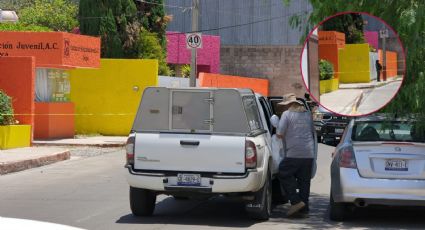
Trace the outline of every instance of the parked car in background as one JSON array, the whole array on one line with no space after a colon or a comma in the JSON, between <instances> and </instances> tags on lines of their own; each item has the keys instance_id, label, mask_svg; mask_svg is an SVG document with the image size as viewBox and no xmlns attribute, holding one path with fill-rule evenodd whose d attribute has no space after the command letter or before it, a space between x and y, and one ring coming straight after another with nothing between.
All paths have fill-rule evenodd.
<instances>
[{"instance_id":1,"label":"parked car in background","mask_svg":"<svg viewBox=\"0 0 425 230\"><path fill-rule=\"evenodd\" d=\"M413 119L389 119L382 115L375 115L366 117L353 119L346 129L341 141L334 151L331 169L330 219L340 221L348 216L348 206L363 207L371 205L406 206L425 206L425 132L420 136L417 128L418 124Z\"/></svg>"},{"instance_id":2,"label":"parked car in background","mask_svg":"<svg viewBox=\"0 0 425 230\"><path fill-rule=\"evenodd\" d=\"M160 194L172 195L176 198L207 197L221 195L240 199L245 201L247 214L256 219L267 220L271 214L272 196L281 195L280 186L274 186L278 171L272 160L271 138L272 130L270 122L271 110L265 98L248 89L194 88L178 88L150 87L145 90L126 146L127 170L127 180L130 186L130 205L133 215L142 216L152 215L155 207L156 196Z\"/></svg>"},{"instance_id":3,"label":"parked car in background","mask_svg":"<svg viewBox=\"0 0 425 230\"><path fill-rule=\"evenodd\" d=\"M331 112L327 110L321 106L319 106L316 111L313 112L313 118L315 127L317 134L318 142L323 142L323 143L336 146L339 142L348 123L350 122L351 118L347 116L339 115Z\"/></svg>"}]
</instances>

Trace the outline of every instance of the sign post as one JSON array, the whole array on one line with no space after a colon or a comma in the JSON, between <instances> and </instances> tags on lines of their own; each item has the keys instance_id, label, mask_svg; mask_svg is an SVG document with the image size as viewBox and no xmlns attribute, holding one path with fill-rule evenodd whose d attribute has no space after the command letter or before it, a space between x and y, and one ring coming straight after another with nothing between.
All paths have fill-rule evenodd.
<instances>
[{"instance_id":1,"label":"sign post","mask_svg":"<svg viewBox=\"0 0 425 230\"><path fill-rule=\"evenodd\" d=\"M386 62L386 38L390 37L389 36L388 29L386 28L384 28L379 31L380 37L381 39L382 37L382 48L383 64L382 63L383 69L383 81L386 81L387 79Z\"/></svg>"}]
</instances>

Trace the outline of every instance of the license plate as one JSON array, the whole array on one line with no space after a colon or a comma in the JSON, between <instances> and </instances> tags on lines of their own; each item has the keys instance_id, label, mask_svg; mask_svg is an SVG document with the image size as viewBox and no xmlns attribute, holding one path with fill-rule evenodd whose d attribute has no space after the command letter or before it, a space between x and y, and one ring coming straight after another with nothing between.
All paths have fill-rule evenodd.
<instances>
[{"instance_id":1,"label":"license plate","mask_svg":"<svg viewBox=\"0 0 425 230\"><path fill-rule=\"evenodd\" d=\"M385 161L385 170L388 171L408 171L407 163L406 160L390 159Z\"/></svg>"},{"instance_id":2,"label":"license plate","mask_svg":"<svg viewBox=\"0 0 425 230\"><path fill-rule=\"evenodd\" d=\"M343 133L344 131L344 129L335 129L335 133Z\"/></svg>"},{"instance_id":3,"label":"license plate","mask_svg":"<svg viewBox=\"0 0 425 230\"><path fill-rule=\"evenodd\" d=\"M200 186L201 184L201 176L198 174L178 174L177 177L177 185L182 186Z\"/></svg>"},{"instance_id":4,"label":"license plate","mask_svg":"<svg viewBox=\"0 0 425 230\"><path fill-rule=\"evenodd\" d=\"M316 132L317 131L320 131L321 129L321 127L315 127Z\"/></svg>"}]
</instances>

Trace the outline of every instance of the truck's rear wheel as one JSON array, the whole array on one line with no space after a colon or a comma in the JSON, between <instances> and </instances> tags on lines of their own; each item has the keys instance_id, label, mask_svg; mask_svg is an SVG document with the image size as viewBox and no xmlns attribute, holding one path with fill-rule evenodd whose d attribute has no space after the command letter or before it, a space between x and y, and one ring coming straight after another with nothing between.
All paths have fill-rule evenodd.
<instances>
[{"instance_id":1,"label":"truck's rear wheel","mask_svg":"<svg viewBox=\"0 0 425 230\"><path fill-rule=\"evenodd\" d=\"M136 216L151 216L153 213L155 207L156 199L156 194L149 190L132 187L130 187L130 206L132 213Z\"/></svg>"},{"instance_id":2,"label":"truck's rear wheel","mask_svg":"<svg viewBox=\"0 0 425 230\"><path fill-rule=\"evenodd\" d=\"M255 193L255 198L253 203L251 207L248 205L246 209L248 216L254 219L261 220L268 220L271 215L272 203L272 184L270 176L268 176L262 189L261 189ZM259 203L260 207L256 207Z\"/></svg>"}]
</instances>

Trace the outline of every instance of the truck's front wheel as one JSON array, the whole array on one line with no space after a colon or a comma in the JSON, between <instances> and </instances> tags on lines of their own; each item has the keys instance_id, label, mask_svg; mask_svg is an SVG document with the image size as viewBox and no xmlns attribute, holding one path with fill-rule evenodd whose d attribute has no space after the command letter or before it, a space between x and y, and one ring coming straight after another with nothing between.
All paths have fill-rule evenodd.
<instances>
[{"instance_id":1,"label":"truck's front wheel","mask_svg":"<svg viewBox=\"0 0 425 230\"><path fill-rule=\"evenodd\" d=\"M153 213L155 207L156 199L156 194L149 190L132 187L130 187L130 195L129 193L130 201L130 205L132 213L136 216L151 216Z\"/></svg>"}]
</instances>

